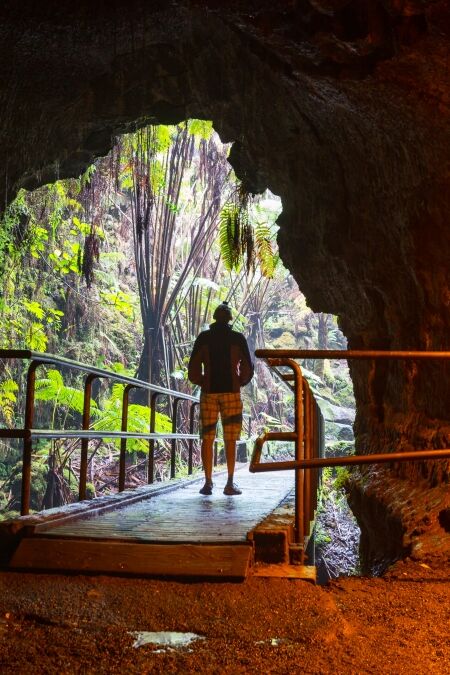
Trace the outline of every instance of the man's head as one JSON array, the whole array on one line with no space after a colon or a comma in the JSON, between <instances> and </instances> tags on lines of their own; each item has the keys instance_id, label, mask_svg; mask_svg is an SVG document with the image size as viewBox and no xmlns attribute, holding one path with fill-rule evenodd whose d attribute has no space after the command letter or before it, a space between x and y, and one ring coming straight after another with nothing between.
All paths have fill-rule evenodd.
<instances>
[{"instance_id":1,"label":"man's head","mask_svg":"<svg viewBox=\"0 0 450 675\"><path fill-rule=\"evenodd\" d=\"M229 323L232 319L232 315L231 310L227 302L225 301L218 306L215 310L213 316L214 320L220 323Z\"/></svg>"}]
</instances>

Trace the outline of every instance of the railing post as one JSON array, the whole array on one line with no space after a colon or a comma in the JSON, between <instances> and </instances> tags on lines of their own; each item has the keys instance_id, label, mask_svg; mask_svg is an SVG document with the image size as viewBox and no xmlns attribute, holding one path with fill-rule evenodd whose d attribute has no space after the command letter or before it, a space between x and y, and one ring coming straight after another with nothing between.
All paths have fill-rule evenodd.
<instances>
[{"instance_id":1,"label":"railing post","mask_svg":"<svg viewBox=\"0 0 450 675\"><path fill-rule=\"evenodd\" d=\"M188 442L188 475L191 475L193 471L193 447L194 439L190 438ZM195 410L199 403L200 402L192 402L190 409L189 422L189 433L192 434L194 433L195 416Z\"/></svg>"},{"instance_id":2,"label":"railing post","mask_svg":"<svg viewBox=\"0 0 450 675\"><path fill-rule=\"evenodd\" d=\"M171 439L171 453L170 474L170 478L175 478L176 450L176 439ZM172 432L173 433L177 433L178 415L178 410L179 404L182 399L175 397L173 404Z\"/></svg>"},{"instance_id":3,"label":"railing post","mask_svg":"<svg viewBox=\"0 0 450 675\"><path fill-rule=\"evenodd\" d=\"M304 451L303 446L304 438L303 415L302 384L302 377L301 370L298 364L289 359L289 364L292 368L294 373L294 391L295 395L294 408L295 453L296 461L300 461L303 457ZM304 535L303 506L304 499L303 492L303 485L304 471L296 467L295 472L295 535L296 543L300 545L301 557L300 561L303 565L304 557Z\"/></svg>"},{"instance_id":4,"label":"railing post","mask_svg":"<svg viewBox=\"0 0 450 675\"><path fill-rule=\"evenodd\" d=\"M119 469L119 483L118 488L120 493L125 489L126 463L127 438L121 438L120 448ZM130 391L135 386L130 384L125 386L122 399L122 414L121 431L126 432L128 424L128 417L129 395Z\"/></svg>"},{"instance_id":5,"label":"railing post","mask_svg":"<svg viewBox=\"0 0 450 675\"><path fill-rule=\"evenodd\" d=\"M24 425L25 435L23 443L22 477L21 490L21 515L28 515L30 506L31 470L32 444L31 430L34 423L36 368L43 363L39 361L32 361L28 369L27 376L26 393L25 414Z\"/></svg>"},{"instance_id":6,"label":"railing post","mask_svg":"<svg viewBox=\"0 0 450 675\"><path fill-rule=\"evenodd\" d=\"M317 459L319 451L318 448L319 437L318 432L318 405L314 397L312 397L312 429L313 433L312 444L312 457ZM312 479L311 480L313 489L312 490L312 503L311 508L314 515L317 509L318 473L318 469L313 469L311 472Z\"/></svg>"},{"instance_id":7,"label":"railing post","mask_svg":"<svg viewBox=\"0 0 450 675\"><path fill-rule=\"evenodd\" d=\"M304 458L309 460L312 456L311 448L312 440L312 399L308 381L303 377L304 409ZM305 534L308 536L311 517L311 477L310 472L304 472L304 494L303 517L303 525Z\"/></svg>"},{"instance_id":8,"label":"railing post","mask_svg":"<svg viewBox=\"0 0 450 675\"><path fill-rule=\"evenodd\" d=\"M86 499L87 472L88 466L88 455L89 439L83 437L81 440L80 465L79 488L79 501ZM84 388L83 415L82 422L82 430L84 431L89 430L91 411L91 406L92 384L99 377L91 373L86 378Z\"/></svg>"},{"instance_id":9,"label":"railing post","mask_svg":"<svg viewBox=\"0 0 450 675\"><path fill-rule=\"evenodd\" d=\"M148 483L150 484L154 482L154 456L155 440L150 438L149 443L148 470ZM156 413L156 405L157 401L161 394L158 392L156 392L151 395L150 406L151 406L150 421L150 433L155 433Z\"/></svg>"}]
</instances>

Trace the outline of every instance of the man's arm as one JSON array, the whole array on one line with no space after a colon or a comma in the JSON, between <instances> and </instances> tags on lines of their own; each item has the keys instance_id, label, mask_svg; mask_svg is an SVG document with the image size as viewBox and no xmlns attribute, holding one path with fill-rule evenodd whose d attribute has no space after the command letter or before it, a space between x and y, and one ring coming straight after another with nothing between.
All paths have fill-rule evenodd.
<instances>
[{"instance_id":1,"label":"man's arm","mask_svg":"<svg viewBox=\"0 0 450 675\"><path fill-rule=\"evenodd\" d=\"M202 363L201 352L201 345L200 336L198 336L194 344L194 347L189 361L188 370L188 379L194 384L201 386L203 381Z\"/></svg>"},{"instance_id":2,"label":"man's arm","mask_svg":"<svg viewBox=\"0 0 450 675\"><path fill-rule=\"evenodd\" d=\"M250 382L253 376L254 372L254 366L251 357L246 339L242 334L240 347L241 347L242 356L240 364L240 382L241 386L244 386Z\"/></svg>"}]
</instances>

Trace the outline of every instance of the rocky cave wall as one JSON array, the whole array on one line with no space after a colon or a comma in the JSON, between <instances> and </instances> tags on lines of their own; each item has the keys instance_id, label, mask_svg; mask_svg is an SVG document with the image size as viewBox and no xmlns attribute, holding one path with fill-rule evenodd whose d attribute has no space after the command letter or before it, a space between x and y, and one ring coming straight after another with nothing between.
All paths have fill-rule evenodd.
<instances>
[{"instance_id":1,"label":"rocky cave wall","mask_svg":"<svg viewBox=\"0 0 450 675\"><path fill-rule=\"evenodd\" d=\"M450 335L449 242L447 221L449 210L450 1L444 0L281 0L277 2L233 0L73 2L51 0L45 3L6 1L1 7L0 50L2 164L0 168L0 204L6 204L22 186L30 189L60 177L79 175L94 157L108 153L114 135L150 122L171 123L190 117L210 118L224 141L235 141L230 159L240 177L252 192L268 187L284 201L279 240L281 254L313 309L337 314L351 348L449 350ZM357 402L356 437L360 452L450 446L448 363L353 363L351 369ZM423 541L439 540L434 549L450 551L449 536L438 519L450 506L448 493L449 463L444 461L354 472L351 482L351 502L362 527L366 560L425 550ZM419 489L421 506L410 505L383 487L390 480ZM429 522L422 519L428 508Z\"/></svg>"}]
</instances>

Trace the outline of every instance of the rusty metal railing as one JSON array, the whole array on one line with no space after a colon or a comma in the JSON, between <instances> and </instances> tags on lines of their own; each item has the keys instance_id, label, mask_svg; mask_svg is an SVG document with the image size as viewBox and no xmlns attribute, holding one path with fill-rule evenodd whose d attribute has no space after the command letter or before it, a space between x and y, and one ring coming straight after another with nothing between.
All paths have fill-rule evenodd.
<instances>
[{"instance_id":1,"label":"rusty metal railing","mask_svg":"<svg viewBox=\"0 0 450 675\"><path fill-rule=\"evenodd\" d=\"M406 359L411 360L450 359L450 352L446 351L433 352L411 351L299 350L256 350L256 356L265 359L269 366L274 368L283 381L290 386L294 393L294 428L292 432L267 432L256 440L250 466L250 472L261 472L287 470L295 470L295 541L300 551L300 562L303 563L305 554L305 536L309 535L310 526L317 504L317 491L319 480L318 470L325 467L443 459L450 459L450 448L356 455L344 457L323 457L323 419L315 399L296 359ZM278 441L282 440L294 442L295 448L295 459L286 461L260 462L264 444L271 440ZM292 371L291 375L280 372L279 367L289 367Z\"/></svg>"},{"instance_id":2,"label":"rusty metal railing","mask_svg":"<svg viewBox=\"0 0 450 675\"><path fill-rule=\"evenodd\" d=\"M188 441L188 474L193 472L193 444L199 435L194 433L195 419L195 410L199 403L198 397L161 387L130 377L61 357L27 350L0 350L0 359L18 359L30 361L27 371L24 425L22 429L0 429L0 438L19 439L23 441L22 488L21 489L21 515L28 515L30 507L30 496L33 441L40 439L62 439L75 438L81 441L79 488L79 500L86 499L89 441L96 439L112 438L121 440L119 464L119 492L125 489L127 440L132 439L143 439L149 442L148 483L154 482L154 455L155 443L159 440L167 440L171 442L170 476L175 477L177 441ZM82 425L82 430L50 430L34 428L35 420L35 395L36 373L38 367L52 365L85 373ZM104 379L125 385L122 398L121 431L94 431L89 429L91 418L91 399L93 382L98 379ZM130 390L147 390L151 395L151 413L148 433L128 432L128 411ZM157 399L163 396L172 400L172 433L161 433L155 431ZM190 403L189 420L189 433L177 433L179 405L183 401Z\"/></svg>"}]
</instances>

